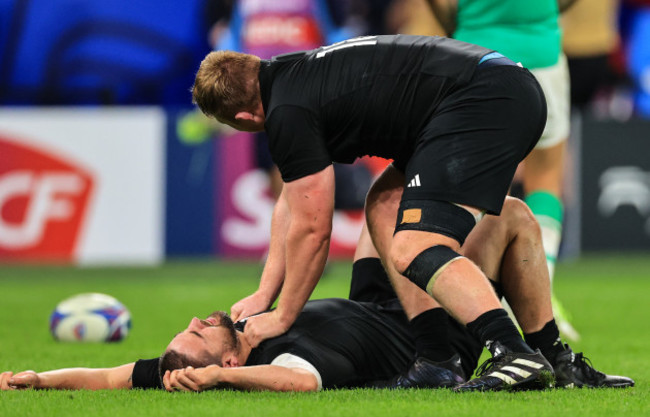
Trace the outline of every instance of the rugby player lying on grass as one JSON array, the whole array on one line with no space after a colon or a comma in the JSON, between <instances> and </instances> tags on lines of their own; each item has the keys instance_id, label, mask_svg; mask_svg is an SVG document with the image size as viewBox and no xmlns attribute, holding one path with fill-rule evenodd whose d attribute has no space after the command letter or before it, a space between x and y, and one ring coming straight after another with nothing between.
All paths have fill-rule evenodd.
<instances>
[{"instance_id":1,"label":"rugby player lying on grass","mask_svg":"<svg viewBox=\"0 0 650 417\"><path fill-rule=\"evenodd\" d=\"M4 390L25 388L94 389L163 388L170 390L203 390L213 388L230 388L246 390L313 391L321 389L365 386L394 387L450 387L464 381L475 368L483 347L457 321L449 320L449 341L457 353L449 364L420 363L418 367L409 367L414 358L415 346L408 322L390 285L368 236L365 232L360 239L353 267L350 300L330 299L309 301L295 323L286 334L264 341L256 348L251 347L241 333L245 320L233 324L227 314L217 311L205 320L193 319L184 331L175 336L160 359L142 360L116 367L103 369L71 368L39 373L27 371L16 374L10 372L0 373L0 388ZM491 277L498 292L502 289L515 312L529 343L546 355L555 369L558 386L632 386L635 382L625 377L608 376L597 371L587 364L581 354L574 355L568 346L561 344L552 316L549 283L538 225L527 207L519 200L508 198L501 216L487 216L472 232L463 246L463 254L472 259ZM448 320L448 316L440 315L438 320ZM409 373L400 375L407 368Z\"/></svg>"}]
</instances>

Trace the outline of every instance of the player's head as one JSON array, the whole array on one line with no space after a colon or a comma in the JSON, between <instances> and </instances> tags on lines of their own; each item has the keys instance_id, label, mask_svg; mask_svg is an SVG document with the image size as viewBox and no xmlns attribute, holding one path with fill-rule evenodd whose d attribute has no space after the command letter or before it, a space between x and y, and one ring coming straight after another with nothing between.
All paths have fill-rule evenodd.
<instances>
[{"instance_id":1,"label":"player's head","mask_svg":"<svg viewBox=\"0 0 650 417\"><path fill-rule=\"evenodd\" d=\"M206 115L213 117L239 130L259 131L259 126L250 126L236 116L241 112L254 112L261 106L261 102L258 76L260 68L260 58L252 55L228 51L216 51L208 54L202 62L196 76L195 82L192 90L193 100Z\"/></svg>"},{"instance_id":2,"label":"player's head","mask_svg":"<svg viewBox=\"0 0 650 417\"><path fill-rule=\"evenodd\" d=\"M207 319L203 320L194 317L185 330L177 334L169 344L160 361L160 372L163 376L165 371L183 368L188 366L203 367L214 364L224 367L240 366L237 358L241 347L232 321L226 312L218 311L211 314Z\"/></svg>"}]
</instances>

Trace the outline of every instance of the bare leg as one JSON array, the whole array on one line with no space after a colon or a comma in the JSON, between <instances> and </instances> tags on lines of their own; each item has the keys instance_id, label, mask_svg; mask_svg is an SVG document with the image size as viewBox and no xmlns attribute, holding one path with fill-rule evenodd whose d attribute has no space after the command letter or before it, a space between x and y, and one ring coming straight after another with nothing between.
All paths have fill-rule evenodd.
<instances>
[{"instance_id":1,"label":"bare leg","mask_svg":"<svg viewBox=\"0 0 650 417\"><path fill-rule=\"evenodd\" d=\"M566 146L566 140L558 144L547 148L533 149L524 162L523 181L526 194L539 190L544 190L556 196L560 197L562 193L562 183L564 172L564 162Z\"/></svg>"},{"instance_id":2,"label":"bare leg","mask_svg":"<svg viewBox=\"0 0 650 417\"><path fill-rule=\"evenodd\" d=\"M524 333L530 333L538 331L553 318L550 297L550 288L539 226L528 207L519 199L507 198L500 217L486 216L469 235L460 253L472 259L490 278L500 282L507 300L510 304Z\"/></svg>"},{"instance_id":3,"label":"bare leg","mask_svg":"<svg viewBox=\"0 0 650 417\"><path fill-rule=\"evenodd\" d=\"M501 305L486 277L483 273L473 262L466 258L461 258L445 268L432 286L432 297L463 325L473 321L485 312L496 309L500 309ZM448 246L457 252L460 250L460 244L454 239L440 234L407 230L398 232L394 237L391 252L391 260L397 271L404 271L418 254L428 248L438 245Z\"/></svg>"},{"instance_id":4,"label":"bare leg","mask_svg":"<svg viewBox=\"0 0 650 417\"><path fill-rule=\"evenodd\" d=\"M353 259L354 262L361 259L366 258L380 258L379 254L376 249L373 242L369 232L368 227L366 223L364 223L360 237L356 247Z\"/></svg>"},{"instance_id":5,"label":"bare leg","mask_svg":"<svg viewBox=\"0 0 650 417\"><path fill-rule=\"evenodd\" d=\"M529 333L540 330L552 317L550 298L550 288L547 271L544 265L545 259L542 247L539 227L527 206L520 200L508 197L505 202L501 216L487 216L473 229L459 253L471 259L490 278L501 283L506 297L515 307L517 319L524 332ZM401 275L403 298L416 301L407 301L413 316L419 314L426 304L430 309L439 305L429 297L423 294L423 291ZM355 255L355 260L366 257L379 257L365 225ZM398 202L392 204L394 211L389 215L380 216L382 219L395 219ZM401 191L392 193L392 199L399 201ZM394 222L391 220L386 228L392 229ZM422 303L423 307L414 308L418 303ZM412 294L404 294L408 290Z\"/></svg>"},{"instance_id":6,"label":"bare leg","mask_svg":"<svg viewBox=\"0 0 650 417\"><path fill-rule=\"evenodd\" d=\"M527 203L540 224L550 281L553 282L555 267L561 242L563 217L562 192L566 146L566 139L558 144L547 148L535 148L524 162L523 184ZM560 328L566 337L574 341L579 340L580 336L571 324L569 315L557 299L552 297L553 308Z\"/></svg>"},{"instance_id":7,"label":"bare leg","mask_svg":"<svg viewBox=\"0 0 650 417\"><path fill-rule=\"evenodd\" d=\"M543 243L550 280L552 282L561 241L563 216L562 197L562 190L566 141L547 148L534 149L524 161L523 183L526 200L541 227Z\"/></svg>"},{"instance_id":8,"label":"bare leg","mask_svg":"<svg viewBox=\"0 0 650 417\"><path fill-rule=\"evenodd\" d=\"M380 256L388 275L409 320L430 309L440 307L431 297L405 277L397 272L391 262L387 262L391 247L392 236L395 228L396 218L404 183L404 175L392 166L388 166L371 187L366 202L366 220L373 244Z\"/></svg>"}]
</instances>

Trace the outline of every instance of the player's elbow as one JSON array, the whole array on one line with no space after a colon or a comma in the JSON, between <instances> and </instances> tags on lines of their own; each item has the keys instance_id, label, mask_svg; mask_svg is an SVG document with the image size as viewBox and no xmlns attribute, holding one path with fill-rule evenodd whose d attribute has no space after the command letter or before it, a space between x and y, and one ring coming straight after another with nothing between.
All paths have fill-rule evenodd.
<instances>
[{"instance_id":1,"label":"player's elbow","mask_svg":"<svg viewBox=\"0 0 650 417\"><path fill-rule=\"evenodd\" d=\"M280 391L301 392L307 392L318 391L321 387L319 378L311 372L299 368L290 370L290 375L280 380L280 384L276 385L276 389Z\"/></svg>"},{"instance_id":2,"label":"player's elbow","mask_svg":"<svg viewBox=\"0 0 650 417\"><path fill-rule=\"evenodd\" d=\"M319 385L317 379L313 375L309 376L305 375L301 379L292 381L291 387L290 391L301 392L314 392L319 390Z\"/></svg>"},{"instance_id":3,"label":"player's elbow","mask_svg":"<svg viewBox=\"0 0 650 417\"><path fill-rule=\"evenodd\" d=\"M319 390L318 385L316 384L308 384L308 385L301 387L300 393L301 392L315 392Z\"/></svg>"}]
</instances>

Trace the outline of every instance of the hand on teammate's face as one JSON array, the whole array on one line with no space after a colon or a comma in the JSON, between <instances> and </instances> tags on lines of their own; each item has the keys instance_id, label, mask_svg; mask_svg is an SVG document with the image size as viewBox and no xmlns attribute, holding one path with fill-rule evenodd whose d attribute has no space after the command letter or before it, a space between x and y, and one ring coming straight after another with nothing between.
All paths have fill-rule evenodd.
<instances>
[{"instance_id":1,"label":"hand on teammate's face","mask_svg":"<svg viewBox=\"0 0 650 417\"><path fill-rule=\"evenodd\" d=\"M270 302L267 297L257 292L256 292L246 297L234 304L231 308L231 319L235 322L266 310L270 307Z\"/></svg>"},{"instance_id":2,"label":"hand on teammate's face","mask_svg":"<svg viewBox=\"0 0 650 417\"><path fill-rule=\"evenodd\" d=\"M263 341L270 338L278 336L287 331L287 326L281 322L277 313L277 309L273 311L248 318L244 331L244 336L250 345L255 348Z\"/></svg>"}]
</instances>

